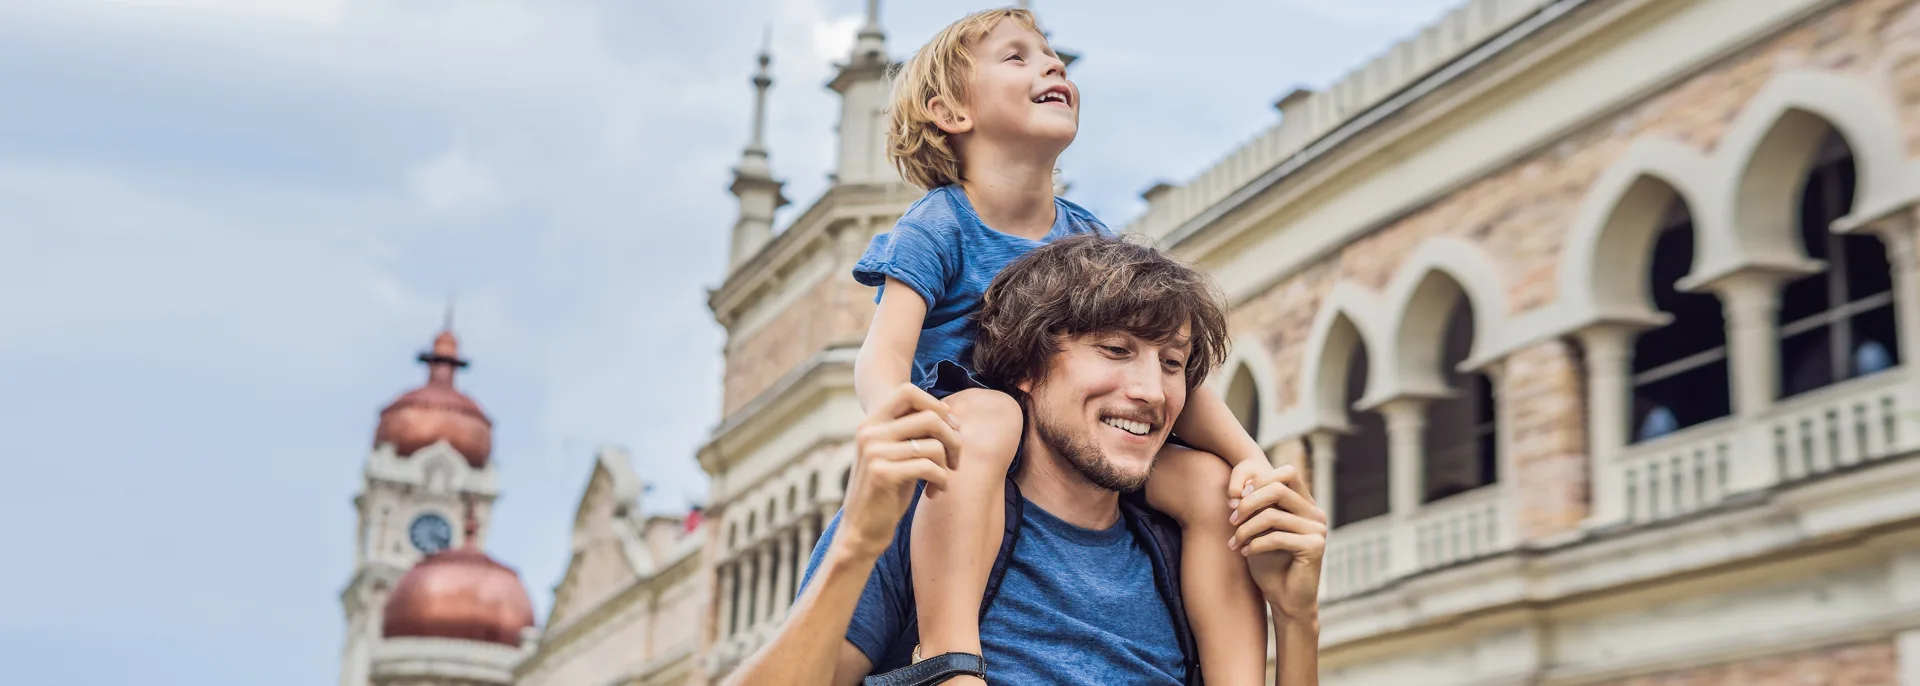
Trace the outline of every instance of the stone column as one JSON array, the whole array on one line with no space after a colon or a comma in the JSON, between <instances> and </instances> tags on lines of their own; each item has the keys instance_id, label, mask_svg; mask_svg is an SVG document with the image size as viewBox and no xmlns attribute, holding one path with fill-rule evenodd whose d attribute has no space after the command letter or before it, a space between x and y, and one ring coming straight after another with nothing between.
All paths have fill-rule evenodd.
<instances>
[{"instance_id":1,"label":"stone column","mask_svg":"<svg viewBox=\"0 0 1920 686\"><path fill-rule=\"evenodd\" d=\"M1900 221L1889 221L1879 225L1878 233L1886 249L1891 271L1897 333L1899 337L1898 350L1900 365L1910 369L1920 364L1920 244L1920 236L1916 236L1913 217L1903 213Z\"/></svg>"},{"instance_id":2,"label":"stone column","mask_svg":"<svg viewBox=\"0 0 1920 686\"><path fill-rule=\"evenodd\" d=\"M764 582L765 603L761 609L760 614L763 621L772 619L776 613L776 609L779 605L778 599L779 557L779 540L776 534L768 537L762 548L761 554L764 567L767 571Z\"/></svg>"},{"instance_id":3,"label":"stone column","mask_svg":"<svg viewBox=\"0 0 1920 686\"><path fill-rule=\"evenodd\" d=\"M1889 576L1890 603L1895 606L1909 606L1920 601L1920 550L1903 550L1895 553L1890 561ZM1909 629L1895 634L1897 686L1920 686L1920 629Z\"/></svg>"},{"instance_id":4,"label":"stone column","mask_svg":"<svg viewBox=\"0 0 1920 686\"><path fill-rule=\"evenodd\" d=\"M1581 331L1578 335L1584 347L1586 366L1587 405L1589 445L1590 513L1586 524L1591 527L1604 526L1621 520L1627 515L1621 473L1614 463L1628 444L1631 400L1632 345L1636 332L1626 327L1601 324Z\"/></svg>"},{"instance_id":5,"label":"stone column","mask_svg":"<svg viewBox=\"0 0 1920 686\"><path fill-rule=\"evenodd\" d=\"M1730 380L1733 412L1740 417L1753 417L1769 409L1778 395L1778 378L1779 374L1777 320L1780 276L1744 273L1731 276L1713 286L1720 296L1726 314Z\"/></svg>"},{"instance_id":6,"label":"stone column","mask_svg":"<svg viewBox=\"0 0 1920 686\"><path fill-rule=\"evenodd\" d=\"M716 591L716 635L722 640L731 637L737 624L733 614L735 610L733 600L733 576L734 563L724 562L715 566L717 578L714 587Z\"/></svg>"},{"instance_id":7,"label":"stone column","mask_svg":"<svg viewBox=\"0 0 1920 686\"><path fill-rule=\"evenodd\" d=\"M1417 541L1411 521L1420 508L1423 484L1424 446L1427 400L1418 398L1396 398L1378 408L1385 418L1389 442L1389 470L1390 516L1393 522L1390 549L1389 573L1396 577L1411 573L1417 568Z\"/></svg>"},{"instance_id":8,"label":"stone column","mask_svg":"<svg viewBox=\"0 0 1920 686\"><path fill-rule=\"evenodd\" d=\"M1307 438L1311 451L1311 469L1313 496L1317 504L1328 516L1331 521L1335 511L1335 480L1337 435L1324 429L1308 433ZM1334 527L1342 523L1333 521Z\"/></svg>"},{"instance_id":9,"label":"stone column","mask_svg":"<svg viewBox=\"0 0 1920 686\"><path fill-rule=\"evenodd\" d=\"M781 532L777 531L768 539L766 546L767 567L769 571L767 582L767 603L762 616L770 621L776 620L784 606L781 590L784 583L782 579L784 564L782 552L785 546Z\"/></svg>"}]
</instances>

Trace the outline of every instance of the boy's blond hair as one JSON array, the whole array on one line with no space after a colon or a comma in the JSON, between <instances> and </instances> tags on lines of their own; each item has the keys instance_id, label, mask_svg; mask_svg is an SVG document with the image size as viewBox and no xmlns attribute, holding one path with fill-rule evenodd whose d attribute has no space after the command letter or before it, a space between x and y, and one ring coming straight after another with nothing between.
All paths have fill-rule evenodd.
<instances>
[{"instance_id":1,"label":"boy's blond hair","mask_svg":"<svg viewBox=\"0 0 1920 686\"><path fill-rule=\"evenodd\" d=\"M961 181L960 161L946 133L938 128L934 114L926 105L936 95L951 107L957 108L968 102L967 86L975 67L975 58L967 46L984 38L1002 20L1016 21L1021 27L1041 33L1032 14L1022 9L1003 8L976 12L950 24L918 51L895 75L890 106L887 156L907 182L925 190Z\"/></svg>"}]
</instances>

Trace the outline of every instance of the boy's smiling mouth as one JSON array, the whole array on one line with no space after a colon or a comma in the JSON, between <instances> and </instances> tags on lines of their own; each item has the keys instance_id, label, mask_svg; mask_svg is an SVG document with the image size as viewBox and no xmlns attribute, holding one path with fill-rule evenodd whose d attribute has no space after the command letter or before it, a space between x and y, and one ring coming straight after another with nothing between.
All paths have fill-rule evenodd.
<instances>
[{"instance_id":1,"label":"boy's smiling mouth","mask_svg":"<svg viewBox=\"0 0 1920 686\"><path fill-rule=\"evenodd\" d=\"M1063 85L1059 85L1047 89L1033 99L1033 103L1040 104L1056 103L1066 106L1071 107L1070 89Z\"/></svg>"}]
</instances>

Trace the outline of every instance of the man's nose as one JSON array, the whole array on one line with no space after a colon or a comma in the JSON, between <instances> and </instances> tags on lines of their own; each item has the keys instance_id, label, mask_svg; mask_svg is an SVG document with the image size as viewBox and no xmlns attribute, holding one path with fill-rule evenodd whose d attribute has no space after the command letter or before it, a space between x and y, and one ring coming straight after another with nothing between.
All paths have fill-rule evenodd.
<instances>
[{"instance_id":1,"label":"man's nose","mask_svg":"<svg viewBox=\"0 0 1920 686\"><path fill-rule=\"evenodd\" d=\"M1150 356L1141 356L1140 360L1127 366L1126 373L1128 377L1126 386L1128 398L1158 407L1166 401L1165 375L1160 373L1157 361L1146 359Z\"/></svg>"}]
</instances>

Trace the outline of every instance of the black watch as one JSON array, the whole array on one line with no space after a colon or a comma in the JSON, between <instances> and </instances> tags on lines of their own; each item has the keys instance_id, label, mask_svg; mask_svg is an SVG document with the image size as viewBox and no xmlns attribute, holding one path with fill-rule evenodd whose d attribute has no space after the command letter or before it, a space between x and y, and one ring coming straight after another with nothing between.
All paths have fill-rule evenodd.
<instances>
[{"instance_id":1,"label":"black watch","mask_svg":"<svg viewBox=\"0 0 1920 686\"><path fill-rule=\"evenodd\" d=\"M980 655L958 652L951 652L928 658L906 667L882 674L869 676L862 682L864 686L934 686L954 677L965 676L986 677L984 658Z\"/></svg>"}]
</instances>

